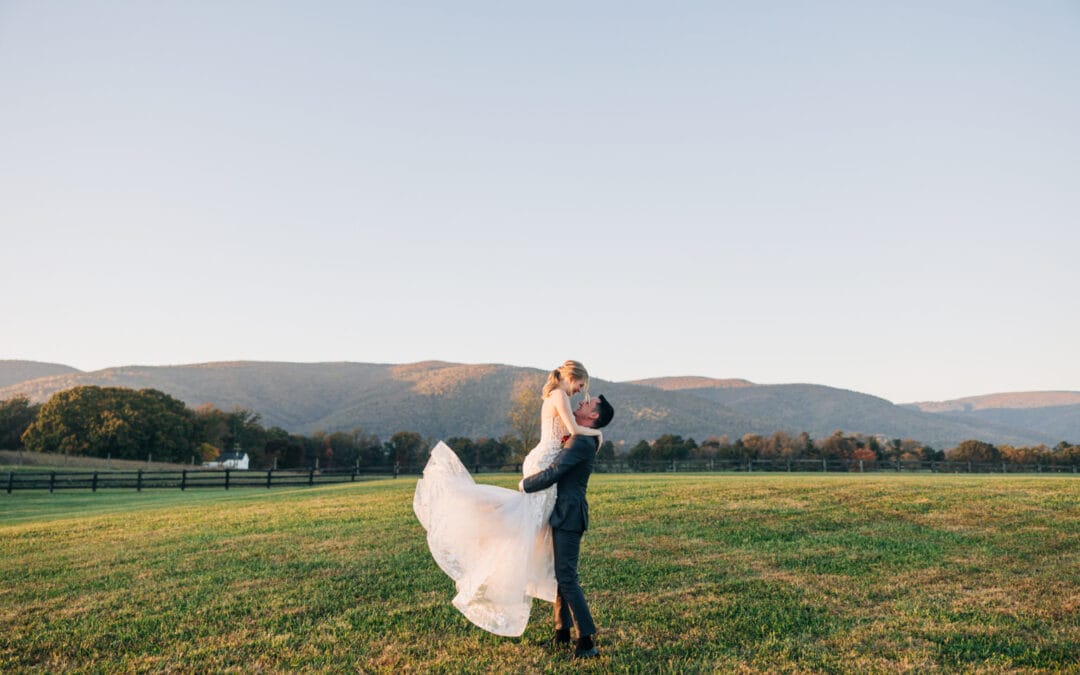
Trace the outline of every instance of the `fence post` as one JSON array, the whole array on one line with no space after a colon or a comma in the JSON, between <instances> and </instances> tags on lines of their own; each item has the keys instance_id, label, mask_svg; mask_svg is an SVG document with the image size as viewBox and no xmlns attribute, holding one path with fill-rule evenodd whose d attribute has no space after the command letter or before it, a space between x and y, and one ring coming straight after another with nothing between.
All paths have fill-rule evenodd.
<instances>
[{"instance_id":1,"label":"fence post","mask_svg":"<svg viewBox=\"0 0 1080 675\"><path fill-rule=\"evenodd\" d=\"M14 472L10 470L8 476L7 489L7 493L11 495L13 488L13 482ZM1074 468L1075 470L1075 465Z\"/></svg>"},{"instance_id":2,"label":"fence post","mask_svg":"<svg viewBox=\"0 0 1080 675\"><path fill-rule=\"evenodd\" d=\"M859 462L859 472L862 473L864 472L864 460L860 459Z\"/></svg>"},{"instance_id":3,"label":"fence post","mask_svg":"<svg viewBox=\"0 0 1080 675\"><path fill-rule=\"evenodd\" d=\"M351 478L350 482L355 482L357 474L357 470L358 470L356 466L354 466L351 473Z\"/></svg>"},{"instance_id":4,"label":"fence post","mask_svg":"<svg viewBox=\"0 0 1080 675\"><path fill-rule=\"evenodd\" d=\"M272 485L272 473L273 469L268 469L267 474L267 478L266 485L267 489L270 489Z\"/></svg>"},{"instance_id":5,"label":"fence post","mask_svg":"<svg viewBox=\"0 0 1080 675\"><path fill-rule=\"evenodd\" d=\"M313 486L314 480L314 474L315 470L313 466L310 470L309 475L309 486Z\"/></svg>"},{"instance_id":6,"label":"fence post","mask_svg":"<svg viewBox=\"0 0 1080 675\"><path fill-rule=\"evenodd\" d=\"M827 472L827 460L823 457L822 462L823 472Z\"/></svg>"},{"instance_id":7,"label":"fence post","mask_svg":"<svg viewBox=\"0 0 1080 675\"><path fill-rule=\"evenodd\" d=\"M55 481L56 473L55 471L50 473L50 477L49 490L50 493L53 493Z\"/></svg>"},{"instance_id":8,"label":"fence post","mask_svg":"<svg viewBox=\"0 0 1080 675\"><path fill-rule=\"evenodd\" d=\"M143 472L140 468L137 473L137 492L141 492L142 486L142 478Z\"/></svg>"},{"instance_id":9,"label":"fence post","mask_svg":"<svg viewBox=\"0 0 1080 675\"><path fill-rule=\"evenodd\" d=\"M230 487L230 477L231 469L226 468L225 471L225 488L227 491Z\"/></svg>"},{"instance_id":10,"label":"fence post","mask_svg":"<svg viewBox=\"0 0 1080 675\"><path fill-rule=\"evenodd\" d=\"M92 481L92 492L96 492L98 479L98 472L94 470Z\"/></svg>"},{"instance_id":11,"label":"fence post","mask_svg":"<svg viewBox=\"0 0 1080 675\"><path fill-rule=\"evenodd\" d=\"M973 472L972 465L972 461L969 460L968 463L968 473L972 473Z\"/></svg>"},{"instance_id":12,"label":"fence post","mask_svg":"<svg viewBox=\"0 0 1080 675\"><path fill-rule=\"evenodd\" d=\"M186 490L186 482L187 470L185 469L186 470L182 470L182 475L180 488L182 492Z\"/></svg>"}]
</instances>

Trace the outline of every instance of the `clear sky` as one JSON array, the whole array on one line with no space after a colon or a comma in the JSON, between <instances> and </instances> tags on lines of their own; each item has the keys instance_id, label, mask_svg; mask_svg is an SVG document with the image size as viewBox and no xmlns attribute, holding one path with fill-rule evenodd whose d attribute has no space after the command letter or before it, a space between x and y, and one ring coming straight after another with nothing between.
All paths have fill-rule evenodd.
<instances>
[{"instance_id":1,"label":"clear sky","mask_svg":"<svg viewBox=\"0 0 1080 675\"><path fill-rule=\"evenodd\" d=\"M1080 4L1077 0L877 2L189 2L0 0L0 358L54 361L81 368L235 360L406 362L429 359L551 368L567 358L581 359L597 378L621 380L668 375L740 377L763 383L812 382L862 391L904 403L1003 391L1080 388Z\"/></svg>"}]
</instances>

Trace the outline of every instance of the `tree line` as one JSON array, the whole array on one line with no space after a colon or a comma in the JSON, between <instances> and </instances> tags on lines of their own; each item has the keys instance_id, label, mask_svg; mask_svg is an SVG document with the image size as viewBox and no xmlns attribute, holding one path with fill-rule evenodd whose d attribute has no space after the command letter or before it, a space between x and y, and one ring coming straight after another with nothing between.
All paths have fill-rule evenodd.
<instances>
[{"instance_id":1,"label":"tree line","mask_svg":"<svg viewBox=\"0 0 1080 675\"><path fill-rule=\"evenodd\" d=\"M752 460L824 460L878 462L944 461L986 463L1080 465L1080 445L1073 445L1063 441L1052 447L1044 445L1028 446L996 445L978 440L966 440L947 450L941 450L913 439L889 439L856 433L850 434L838 430L826 438L814 439L807 433L791 434L780 430L769 436L748 434L733 440L726 436L713 436L699 444L692 438L685 439L678 435L664 435L652 441L641 440L628 450L627 460L645 462L714 459L744 462Z\"/></svg>"},{"instance_id":2,"label":"tree line","mask_svg":"<svg viewBox=\"0 0 1080 675\"><path fill-rule=\"evenodd\" d=\"M265 428L258 413L238 407L226 412L208 404L193 409L159 390L114 387L81 386L54 394L45 404L33 404L24 396L0 402L0 449L25 449L33 452L178 463L201 463L218 458L222 453L239 451L247 454L253 468L336 468L390 466L413 468L424 465L435 440L407 430L396 432L385 441L361 428L307 435L294 434L276 426ZM520 463L539 437L530 425L512 417L516 432L496 438L453 437L445 440L466 464L491 467ZM613 444L606 442L603 449L604 455L614 457ZM523 408L533 400L525 395L518 397Z\"/></svg>"},{"instance_id":3,"label":"tree line","mask_svg":"<svg viewBox=\"0 0 1080 675\"><path fill-rule=\"evenodd\" d=\"M95 457L181 463L203 463L235 449L248 454L253 468L329 468L397 466L404 469L422 467L435 440L404 429L384 440L359 428L348 431L316 432L309 436L293 434L277 426L263 428L259 414L239 407L226 412L208 404L193 409L159 390L84 386L55 393L45 404L32 404L23 396L0 402L0 448ZM825 438L813 439L809 434L778 431L771 435L747 434L731 440L727 435L710 437L699 444L694 439L668 433L652 441L640 440L623 453L607 440L597 454L600 460L626 459L632 462L680 461L693 459L757 460L934 461L1002 462L1028 464L1080 464L1080 446L1063 442L1053 446L1015 447L969 439L944 452L912 439L891 439L837 431ZM519 464L539 438L536 414L540 403L538 391L522 390L515 398L509 417L512 432L497 438L452 437L445 440L466 465L491 467Z\"/></svg>"}]
</instances>

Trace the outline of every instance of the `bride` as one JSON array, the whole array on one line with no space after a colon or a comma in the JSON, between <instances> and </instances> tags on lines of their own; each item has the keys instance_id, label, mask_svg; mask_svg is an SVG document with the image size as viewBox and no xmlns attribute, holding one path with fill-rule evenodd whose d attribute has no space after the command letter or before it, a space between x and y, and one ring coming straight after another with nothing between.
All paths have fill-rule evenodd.
<instances>
[{"instance_id":1,"label":"bride","mask_svg":"<svg viewBox=\"0 0 1080 675\"><path fill-rule=\"evenodd\" d=\"M533 597L554 603L556 595L551 529L548 523L556 498L556 485L532 494L476 483L453 451L441 440L433 449L414 495L413 510L427 533L428 544L435 561L456 583L457 592L452 604L477 626L497 635L516 637L525 633ZM577 425L571 412L570 396L579 392L588 400L589 375L581 363L570 359L551 372L542 392L541 439L523 461L523 476L529 476L549 467L562 448L563 438L568 435L601 435L598 430Z\"/></svg>"}]
</instances>

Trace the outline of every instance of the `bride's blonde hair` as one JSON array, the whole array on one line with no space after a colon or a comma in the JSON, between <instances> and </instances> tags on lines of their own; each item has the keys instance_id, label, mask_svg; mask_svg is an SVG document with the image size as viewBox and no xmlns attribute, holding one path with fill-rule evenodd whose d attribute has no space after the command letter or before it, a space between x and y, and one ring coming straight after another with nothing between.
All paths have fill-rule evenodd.
<instances>
[{"instance_id":1,"label":"bride's blonde hair","mask_svg":"<svg viewBox=\"0 0 1080 675\"><path fill-rule=\"evenodd\" d=\"M573 360L567 360L559 367L551 371L542 391L542 397L545 398L553 391L559 387L561 380L570 379L583 382L582 392L588 401L588 391L589 375L585 368L580 362Z\"/></svg>"}]
</instances>

